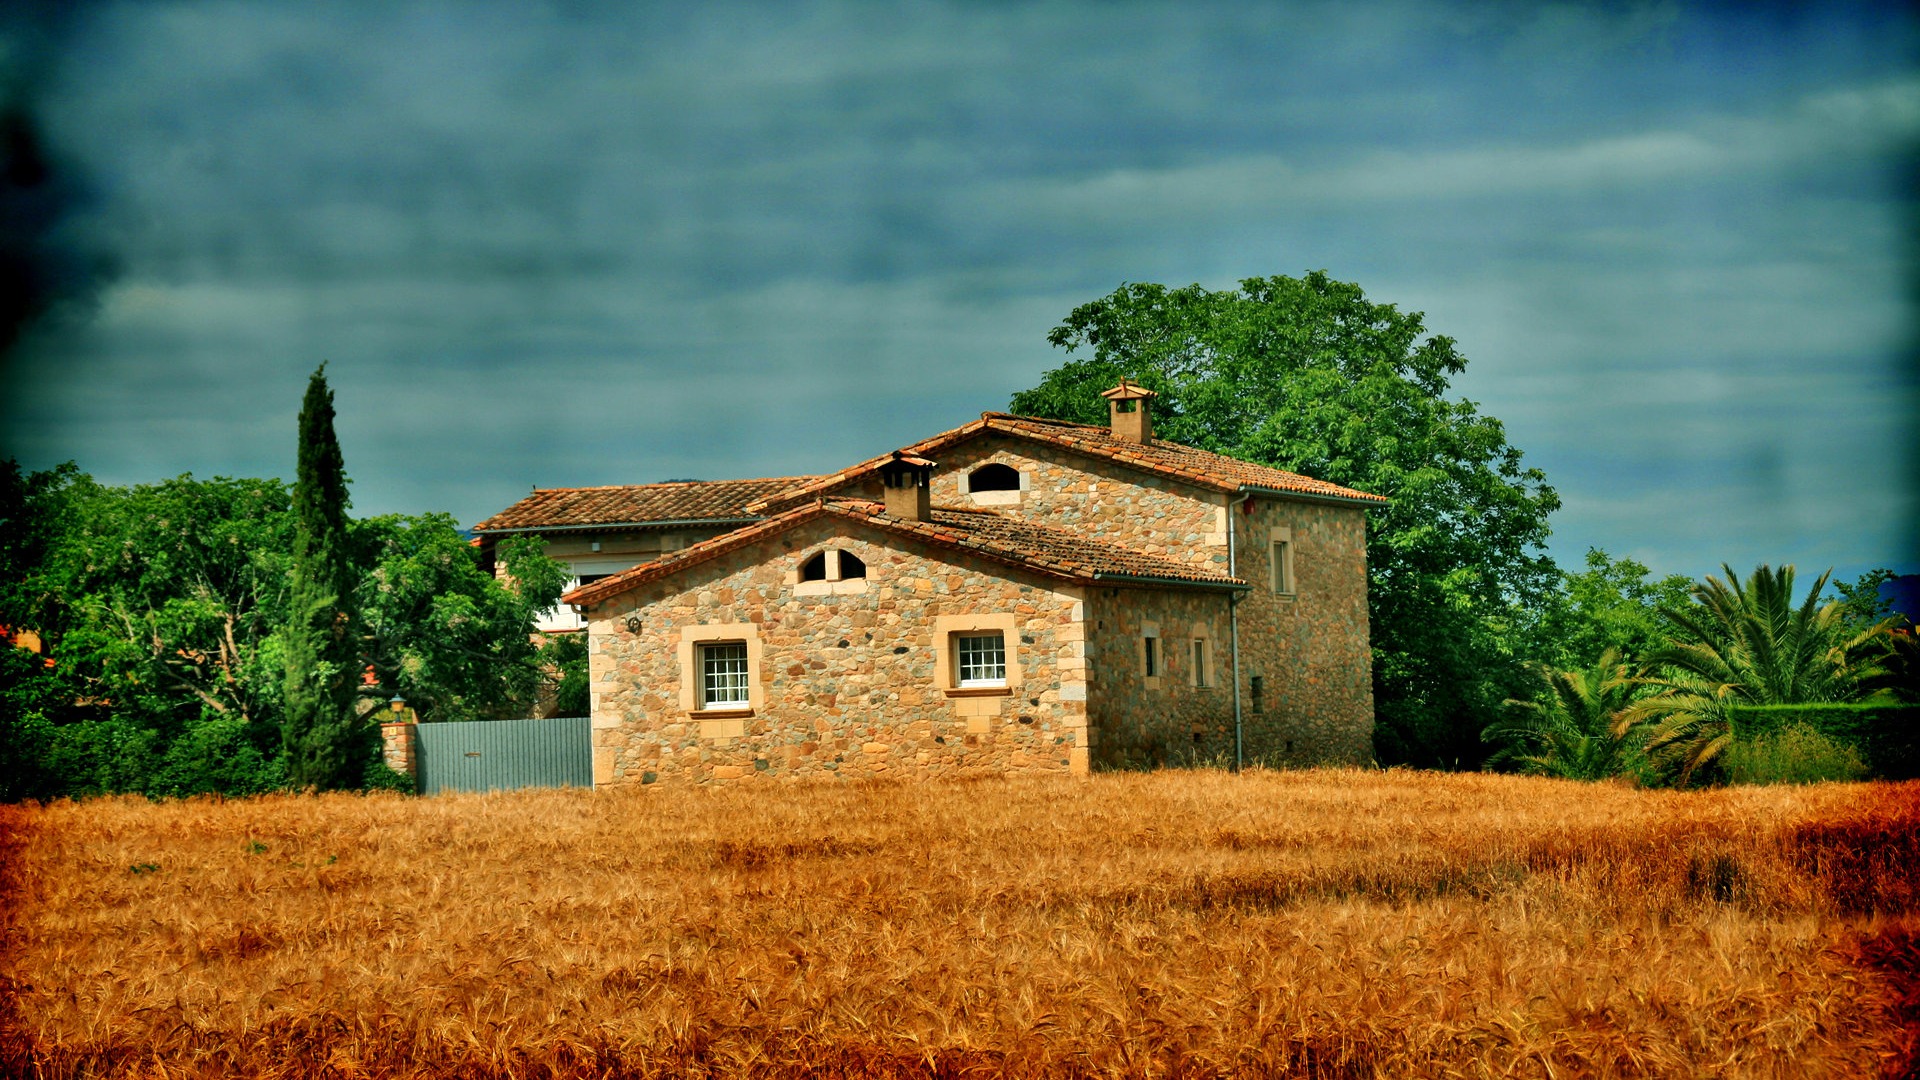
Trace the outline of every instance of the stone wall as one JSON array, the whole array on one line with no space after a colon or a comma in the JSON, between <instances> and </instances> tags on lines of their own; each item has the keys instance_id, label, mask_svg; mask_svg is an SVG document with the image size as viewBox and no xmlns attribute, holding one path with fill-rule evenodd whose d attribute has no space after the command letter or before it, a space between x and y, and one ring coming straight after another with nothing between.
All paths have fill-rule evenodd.
<instances>
[{"instance_id":1,"label":"stone wall","mask_svg":"<svg viewBox=\"0 0 1920 1080\"><path fill-rule=\"evenodd\" d=\"M1070 528L1092 539L1195 564L1223 574L1226 568L1225 525L1226 496L1174 480L1158 478L1106 460L990 432L941 451L929 494L934 505L991 509L1025 519ZM1023 488L1016 492L967 492L968 473L993 461L1020 471ZM836 493L880 501L884 496L877 480Z\"/></svg>"},{"instance_id":2,"label":"stone wall","mask_svg":"<svg viewBox=\"0 0 1920 1080\"><path fill-rule=\"evenodd\" d=\"M1093 590L1087 604L1088 632L1090 751L1094 769L1137 768L1201 761L1232 761L1232 679L1227 609L1231 593L1224 590L1199 591L1104 588ZM1146 674L1145 638L1156 640L1155 675ZM1193 641L1204 641L1204 671L1196 678Z\"/></svg>"},{"instance_id":3,"label":"stone wall","mask_svg":"<svg viewBox=\"0 0 1920 1080\"><path fill-rule=\"evenodd\" d=\"M1287 764L1364 763L1372 760L1373 702L1363 509L1255 496L1249 513L1236 512L1236 544L1240 575L1256 586L1239 608L1243 706L1249 758ZM1277 595L1272 588L1272 536L1277 529L1290 536L1294 593ZM1253 678L1261 678L1261 701L1252 701Z\"/></svg>"},{"instance_id":4,"label":"stone wall","mask_svg":"<svg viewBox=\"0 0 1920 1080\"><path fill-rule=\"evenodd\" d=\"M1253 586L1238 605L1242 737L1247 761L1278 765L1357 764L1371 760L1373 719L1363 511L1353 508L1255 496L1247 510L1235 508L1237 573ZM1088 599L1090 752L1094 768L1147 767L1191 761L1231 761L1234 757L1232 632L1225 595L1176 590L1096 589ZM1276 593L1272 586L1272 541L1276 533L1289 539L1293 577L1291 593ZM1196 686L1192 657L1192 640L1202 638L1212 671ZM1146 677L1142 641L1150 633L1157 635L1159 675Z\"/></svg>"},{"instance_id":5,"label":"stone wall","mask_svg":"<svg viewBox=\"0 0 1920 1080\"><path fill-rule=\"evenodd\" d=\"M825 517L611 598L589 611L596 786L749 781L790 776L980 775L1028 772L1080 773L1087 770L1083 598L1077 590L997 564L908 544L874 528ZM748 709L702 709L692 694L697 643L711 639L748 642L752 684ZM999 692L952 688L949 636L974 626L1004 630L1009 650L1009 687ZM865 579L800 583L797 569L812 553L830 547L854 553L868 568Z\"/></svg>"}]
</instances>

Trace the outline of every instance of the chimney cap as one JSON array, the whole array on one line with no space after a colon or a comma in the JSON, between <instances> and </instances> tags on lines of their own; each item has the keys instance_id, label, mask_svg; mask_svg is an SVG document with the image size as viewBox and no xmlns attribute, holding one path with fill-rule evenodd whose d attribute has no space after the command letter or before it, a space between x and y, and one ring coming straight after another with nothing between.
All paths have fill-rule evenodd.
<instances>
[{"instance_id":1,"label":"chimney cap","mask_svg":"<svg viewBox=\"0 0 1920 1080\"><path fill-rule=\"evenodd\" d=\"M1159 396L1156 392L1133 383L1123 377L1118 386L1102 392L1101 396L1111 401L1144 399Z\"/></svg>"}]
</instances>

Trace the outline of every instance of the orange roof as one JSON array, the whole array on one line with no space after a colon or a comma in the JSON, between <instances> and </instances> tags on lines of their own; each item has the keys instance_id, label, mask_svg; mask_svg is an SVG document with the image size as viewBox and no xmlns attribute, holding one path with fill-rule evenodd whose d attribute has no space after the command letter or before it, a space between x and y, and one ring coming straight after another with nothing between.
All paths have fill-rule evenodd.
<instances>
[{"instance_id":1,"label":"orange roof","mask_svg":"<svg viewBox=\"0 0 1920 1080\"><path fill-rule=\"evenodd\" d=\"M561 597L564 603L584 607L785 531L820 516L834 516L938 547L964 552L1061 580L1121 585L1138 584L1171 587L1247 587L1244 580L1203 570L1194 565L1089 539L1077 532L984 510L935 507L928 522L889 515L882 504L860 499L816 500L751 526L718 536L577 589Z\"/></svg>"},{"instance_id":2,"label":"orange roof","mask_svg":"<svg viewBox=\"0 0 1920 1080\"><path fill-rule=\"evenodd\" d=\"M474 526L475 533L556 530L701 522L755 521L762 515L748 506L816 478L809 476L718 481L682 481L637 485L540 489Z\"/></svg>"},{"instance_id":3,"label":"orange roof","mask_svg":"<svg viewBox=\"0 0 1920 1080\"><path fill-rule=\"evenodd\" d=\"M1116 437L1108 427L989 412L981 419L904 448L896 453L924 458L969 439L991 432L1067 449L1130 466L1152 474L1178 479L1203 489L1233 493L1251 491L1381 505L1390 502L1386 498L1301 475L1162 440L1140 443ZM747 508L759 512L776 512L803 500L819 497L865 477L893 457L891 453L772 494Z\"/></svg>"}]
</instances>

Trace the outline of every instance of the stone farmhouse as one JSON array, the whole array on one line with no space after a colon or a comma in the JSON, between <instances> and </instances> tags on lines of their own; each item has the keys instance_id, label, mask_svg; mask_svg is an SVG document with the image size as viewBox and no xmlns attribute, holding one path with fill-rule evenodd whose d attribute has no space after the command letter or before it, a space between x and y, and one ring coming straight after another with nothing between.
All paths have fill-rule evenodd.
<instances>
[{"instance_id":1,"label":"stone farmhouse","mask_svg":"<svg viewBox=\"0 0 1920 1080\"><path fill-rule=\"evenodd\" d=\"M1373 717L1363 514L1382 497L1153 438L1150 391L1125 383L1106 392L1111 423L1098 427L998 413L827 476L540 491L476 527L484 543L519 532L541 532L581 580L562 600L578 613L588 637L595 786L727 781L796 776L1067 774L1195 760L1357 764L1370 758Z\"/></svg>"}]
</instances>

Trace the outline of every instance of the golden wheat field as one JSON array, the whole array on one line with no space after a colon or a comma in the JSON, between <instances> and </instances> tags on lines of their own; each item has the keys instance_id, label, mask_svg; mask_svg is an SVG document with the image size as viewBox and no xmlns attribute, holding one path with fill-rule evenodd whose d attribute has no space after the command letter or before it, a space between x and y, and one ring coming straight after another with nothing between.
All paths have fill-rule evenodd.
<instances>
[{"instance_id":1,"label":"golden wheat field","mask_svg":"<svg viewBox=\"0 0 1920 1080\"><path fill-rule=\"evenodd\" d=\"M618 794L548 791L426 798L336 796L158 803L130 798L0 809L7 909L0 979L0 1071L34 1077L1065 1076L1910 1076L1920 1015L1915 867L1920 865L1920 785L1836 785L1673 793L1506 777L1358 771L1175 771L1054 781L741 787Z\"/></svg>"}]
</instances>

